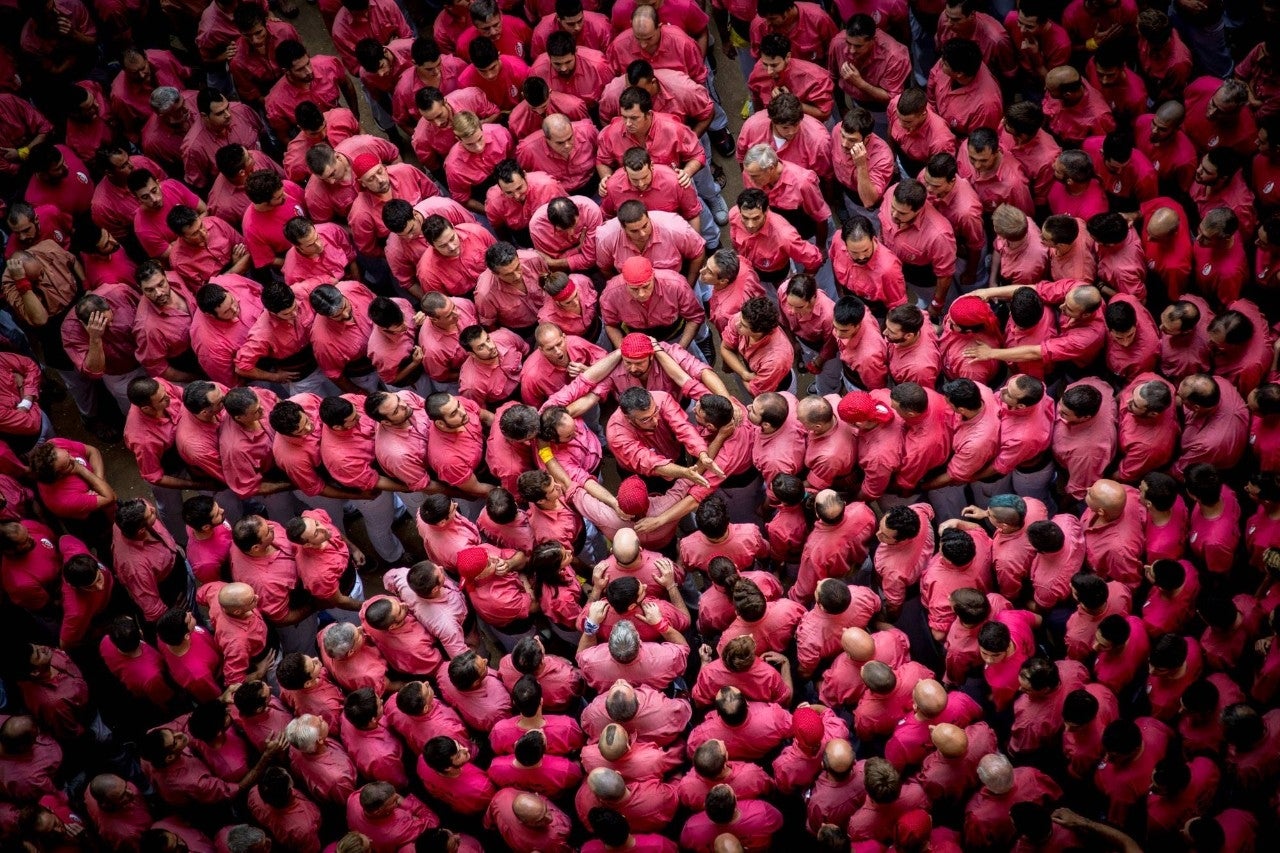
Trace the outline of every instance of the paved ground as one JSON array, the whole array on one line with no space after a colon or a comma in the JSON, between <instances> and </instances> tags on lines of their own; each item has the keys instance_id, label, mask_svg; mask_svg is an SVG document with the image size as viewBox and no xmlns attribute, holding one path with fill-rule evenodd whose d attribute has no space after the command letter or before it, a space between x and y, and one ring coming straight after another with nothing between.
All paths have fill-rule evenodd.
<instances>
[{"instance_id":1,"label":"paved ground","mask_svg":"<svg viewBox=\"0 0 1280 853\"><path fill-rule=\"evenodd\" d=\"M73 405L67 400L51 406L51 414L60 435L94 444L102 449L107 470L107 477L122 498L142 496L149 496L149 489L139 476L135 460L122 442L106 445L83 429ZM736 62L719 55L716 80L731 127L735 133L742 123L741 110L746 94L745 85ZM301 15L293 21L312 53L335 54L331 40L319 13L314 5L299 3ZM731 206L741 188L740 171L735 161L717 156L717 160L724 170L727 178L724 196ZM421 555L421 541L412 523L402 523L395 529L412 553ZM362 104L360 112L365 132L382 135L371 119L368 108ZM368 544L360 523L349 530L356 542L369 551ZM607 482L617 483L610 459L606 465L605 477ZM411 149L405 146L406 159L414 160ZM104 404L111 405L111 401L104 396Z\"/></svg>"}]
</instances>

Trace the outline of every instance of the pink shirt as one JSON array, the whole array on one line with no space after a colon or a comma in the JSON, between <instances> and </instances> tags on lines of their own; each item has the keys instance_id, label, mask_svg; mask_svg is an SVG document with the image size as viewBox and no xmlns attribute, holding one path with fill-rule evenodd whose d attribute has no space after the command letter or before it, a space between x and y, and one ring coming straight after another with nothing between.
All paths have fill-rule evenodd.
<instances>
[{"instance_id":1,"label":"pink shirt","mask_svg":"<svg viewBox=\"0 0 1280 853\"><path fill-rule=\"evenodd\" d=\"M425 289L440 291L452 296L460 296L471 292L480 276L487 271L484 261L485 250L496 241L491 233L471 222L453 226L461 244L458 257L446 257L430 246L419 259L416 269L418 280Z\"/></svg>"},{"instance_id":2,"label":"pink shirt","mask_svg":"<svg viewBox=\"0 0 1280 853\"><path fill-rule=\"evenodd\" d=\"M473 353L463 363L459 374L460 393L489 409L512 398L520 384L521 367L529 346L520 338L506 328L498 328L489 333L492 341L499 351L498 359L492 363L480 362Z\"/></svg>"},{"instance_id":3,"label":"pink shirt","mask_svg":"<svg viewBox=\"0 0 1280 853\"><path fill-rule=\"evenodd\" d=\"M874 515L864 503L856 502L846 506L842 518L834 524L820 519L816 521L801 559L798 577L789 594L792 601L806 602L812 599L818 582L826 578L843 576L849 565L860 565L867 555L867 544L873 533L875 522Z\"/></svg>"},{"instance_id":4,"label":"pink shirt","mask_svg":"<svg viewBox=\"0 0 1280 853\"><path fill-rule=\"evenodd\" d=\"M1195 502L1190 513L1190 534L1188 542L1191 555L1210 572L1221 575L1229 571L1234 563L1240 540L1240 522L1241 510L1234 492L1228 488L1222 488L1222 512L1215 518L1207 518L1202 504Z\"/></svg>"},{"instance_id":5,"label":"pink shirt","mask_svg":"<svg viewBox=\"0 0 1280 853\"><path fill-rule=\"evenodd\" d=\"M516 149L516 159L526 171L542 171L554 178L572 191L577 191L590 181L595 174L595 149L598 132L594 124L589 120L572 121L573 140L571 153L567 158L550 148L541 132L531 133L520 140Z\"/></svg>"},{"instance_id":6,"label":"pink shirt","mask_svg":"<svg viewBox=\"0 0 1280 853\"><path fill-rule=\"evenodd\" d=\"M170 678L179 686L199 702L208 702L217 699L225 689L219 674L223 663L221 651L213 636L203 628L198 626L190 633L188 650L180 655L164 642L158 644L160 653Z\"/></svg>"},{"instance_id":7,"label":"pink shirt","mask_svg":"<svg viewBox=\"0 0 1280 853\"><path fill-rule=\"evenodd\" d=\"M957 620L950 606L949 597L955 590L968 587L985 592L992 588L991 568L991 542L982 531L965 530L977 545L977 554L969 566L957 567L940 554L932 557L921 577L921 599L927 610L929 626L933 631L945 631Z\"/></svg>"},{"instance_id":8,"label":"pink shirt","mask_svg":"<svg viewBox=\"0 0 1280 853\"><path fill-rule=\"evenodd\" d=\"M926 118L922 124L908 132L901 122L898 111L898 97L894 96L887 105L889 135L902 154L914 162L924 163L933 155L939 153L956 154L956 139L946 119L938 115L931 106L926 105Z\"/></svg>"},{"instance_id":9,"label":"pink shirt","mask_svg":"<svg viewBox=\"0 0 1280 853\"><path fill-rule=\"evenodd\" d=\"M701 236L685 219L676 214L653 209L647 214L651 225L651 236L643 248L637 247L626 233L620 220L610 219L596 231L596 260L604 272L621 270L624 262L631 257L642 256L650 260L654 268L679 272L689 263L703 255L707 246Z\"/></svg>"},{"instance_id":10,"label":"pink shirt","mask_svg":"<svg viewBox=\"0 0 1280 853\"><path fill-rule=\"evenodd\" d=\"M764 223L756 232L749 232L742 224L740 212L736 206L730 210L729 219L730 235L734 247L746 262L755 268L757 272L776 273L789 268L792 262L799 264L806 272L815 273L823 261L822 253L812 244L802 239L794 227L779 214L771 210L767 212Z\"/></svg>"},{"instance_id":11,"label":"pink shirt","mask_svg":"<svg viewBox=\"0 0 1280 853\"><path fill-rule=\"evenodd\" d=\"M900 607L905 600L908 587L918 582L932 555L934 542L933 527L934 511L927 503L911 504L911 508L920 519L921 531L915 538L886 544L881 542L874 553L874 566L881 579L882 589L886 602L893 607ZM839 636L838 632L834 638L838 644Z\"/></svg>"},{"instance_id":12,"label":"pink shirt","mask_svg":"<svg viewBox=\"0 0 1280 853\"><path fill-rule=\"evenodd\" d=\"M999 84L985 65L981 65L972 81L962 85L947 76L943 71L943 63L934 66L929 75L927 91L929 101L937 113L948 125L952 132L958 135L965 135L978 128L1000 128L1003 113L1003 101Z\"/></svg>"},{"instance_id":13,"label":"pink shirt","mask_svg":"<svg viewBox=\"0 0 1280 853\"><path fill-rule=\"evenodd\" d=\"M1229 468L1239 460L1247 443L1248 429L1248 411L1240 395L1226 379L1214 376L1220 395L1220 402L1214 409L1191 412L1184 407L1184 426L1182 436L1182 450L1173 467L1176 476L1181 476L1190 465L1199 462L1208 462L1220 468Z\"/></svg>"},{"instance_id":14,"label":"pink shirt","mask_svg":"<svg viewBox=\"0 0 1280 853\"><path fill-rule=\"evenodd\" d=\"M294 126L296 106L303 101L311 101L323 110L337 106L341 94L340 85L346 80L346 72L337 58L321 54L310 56L314 78L304 86L299 86L283 76L271 87L264 100L266 117L270 125L281 135L287 136L289 130Z\"/></svg>"},{"instance_id":15,"label":"pink shirt","mask_svg":"<svg viewBox=\"0 0 1280 853\"><path fill-rule=\"evenodd\" d=\"M320 255L306 256L300 253L296 246L289 249L286 254L282 273L287 284L295 284L305 281L318 281L328 283L346 278L347 267L357 257L350 237L340 225L322 222L313 226L322 243Z\"/></svg>"},{"instance_id":16,"label":"pink shirt","mask_svg":"<svg viewBox=\"0 0 1280 853\"><path fill-rule=\"evenodd\" d=\"M811 116L803 115L797 132L790 140L779 137L766 111L758 111L744 122L738 136L737 157L740 163L749 147L759 144L768 144L776 150L780 159L807 168L827 179L833 177L831 132L821 122Z\"/></svg>"},{"instance_id":17,"label":"pink shirt","mask_svg":"<svg viewBox=\"0 0 1280 853\"><path fill-rule=\"evenodd\" d=\"M640 303L631 296L621 275L610 279L600 298L601 316L605 325L620 328L625 332L636 331L663 331L672 326L682 326L686 323L700 324L705 318L704 310L683 276L669 270L654 269L654 288L646 302ZM662 333L659 338L671 337Z\"/></svg>"},{"instance_id":18,"label":"pink shirt","mask_svg":"<svg viewBox=\"0 0 1280 853\"><path fill-rule=\"evenodd\" d=\"M1083 500L1085 493L1092 484L1101 477L1114 456L1117 444L1117 431L1115 398L1110 386L1096 377L1087 377L1076 384L1092 386L1102 394L1102 405L1097 414L1080 423L1068 423L1058 416L1053 424L1052 443L1054 457L1068 472L1068 492L1078 500Z\"/></svg>"},{"instance_id":19,"label":"pink shirt","mask_svg":"<svg viewBox=\"0 0 1280 853\"><path fill-rule=\"evenodd\" d=\"M316 361L326 376L335 379L340 376L356 376L368 374L372 367L367 355L373 324L369 316L369 308L375 296L361 283L356 281L338 281L334 284L350 306L350 319L341 321L325 316L316 315L311 326L311 341ZM362 401L356 400L355 404L359 409Z\"/></svg>"},{"instance_id":20,"label":"pink shirt","mask_svg":"<svg viewBox=\"0 0 1280 853\"><path fill-rule=\"evenodd\" d=\"M581 196L570 196L579 214L571 231L562 231L549 221L545 204L536 211L530 221L529 229L534 249L553 258L566 261L571 272L585 272L596 267L595 252L596 246L595 233L603 222L603 217L598 206L588 198Z\"/></svg>"},{"instance_id":21,"label":"pink shirt","mask_svg":"<svg viewBox=\"0 0 1280 853\"><path fill-rule=\"evenodd\" d=\"M882 204L879 215L882 240L906 266L929 267L933 278L950 277L954 272L956 253L954 232L950 223L927 201L919 214L909 225L901 226L894 223L889 214L891 206Z\"/></svg>"},{"instance_id":22,"label":"pink shirt","mask_svg":"<svg viewBox=\"0 0 1280 853\"><path fill-rule=\"evenodd\" d=\"M267 267L278 257L284 255L292 245L284 236L284 225L293 217L306 215L302 189L290 180L284 183L285 199L281 205L261 211L251 204L245 209L241 223L241 232L246 235L246 244L255 267Z\"/></svg>"}]
</instances>

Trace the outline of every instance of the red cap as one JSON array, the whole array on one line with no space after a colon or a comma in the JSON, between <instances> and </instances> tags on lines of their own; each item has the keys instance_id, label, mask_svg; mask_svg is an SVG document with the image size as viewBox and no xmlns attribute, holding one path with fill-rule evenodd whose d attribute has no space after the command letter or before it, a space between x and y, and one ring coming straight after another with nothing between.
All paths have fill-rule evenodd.
<instances>
[{"instance_id":1,"label":"red cap","mask_svg":"<svg viewBox=\"0 0 1280 853\"><path fill-rule=\"evenodd\" d=\"M932 833L932 820L928 812L922 809L914 809L902 815L898 820L895 832L895 843L899 846L909 846L914 847L922 844L930 838Z\"/></svg>"},{"instance_id":2,"label":"red cap","mask_svg":"<svg viewBox=\"0 0 1280 853\"><path fill-rule=\"evenodd\" d=\"M480 547L469 547L460 551L457 556L457 566L460 577L464 580L474 579L484 572L488 565L489 556L487 551Z\"/></svg>"},{"instance_id":3,"label":"red cap","mask_svg":"<svg viewBox=\"0 0 1280 853\"><path fill-rule=\"evenodd\" d=\"M620 348L622 356L629 359L641 359L654 355L655 350L649 337L640 333L629 333L623 338Z\"/></svg>"},{"instance_id":4,"label":"red cap","mask_svg":"<svg viewBox=\"0 0 1280 853\"><path fill-rule=\"evenodd\" d=\"M847 423L853 424L871 421L886 423L892 419L892 412L889 407L879 401L866 391L856 390L846 395L839 403L837 409L838 416Z\"/></svg>"},{"instance_id":5,"label":"red cap","mask_svg":"<svg viewBox=\"0 0 1280 853\"><path fill-rule=\"evenodd\" d=\"M636 517L642 517L648 514L650 501L647 486L642 478L636 476L630 476L622 481L618 487L617 500L619 507L625 514Z\"/></svg>"},{"instance_id":6,"label":"red cap","mask_svg":"<svg viewBox=\"0 0 1280 853\"><path fill-rule=\"evenodd\" d=\"M376 154L366 151L357 155L352 161L352 168L357 179L361 178L382 163L380 159Z\"/></svg>"},{"instance_id":7,"label":"red cap","mask_svg":"<svg viewBox=\"0 0 1280 853\"><path fill-rule=\"evenodd\" d=\"M653 266L647 258L642 256L633 256L624 262L621 269L622 277L627 284L636 285L646 283L653 278Z\"/></svg>"},{"instance_id":8,"label":"red cap","mask_svg":"<svg viewBox=\"0 0 1280 853\"><path fill-rule=\"evenodd\" d=\"M956 325L967 327L985 326L991 328L996 327L996 318L990 306L980 298L975 296L962 296L952 303L948 312L948 316Z\"/></svg>"},{"instance_id":9,"label":"red cap","mask_svg":"<svg viewBox=\"0 0 1280 853\"><path fill-rule=\"evenodd\" d=\"M811 707L803 707L796 710L793 716L792 736L795 740L810 751L816 750L822 741L824 729L821 715Z\"/></svg>"}]
</instances>

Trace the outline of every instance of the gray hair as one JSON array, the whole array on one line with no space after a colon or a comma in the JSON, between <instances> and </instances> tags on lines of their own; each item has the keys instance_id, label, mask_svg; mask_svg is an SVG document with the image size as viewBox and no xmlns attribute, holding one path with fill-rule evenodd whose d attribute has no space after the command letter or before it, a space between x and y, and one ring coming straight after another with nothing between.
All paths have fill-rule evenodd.
<instances>
[{"instance_id":1,"label":"gray hair","mask_svg":"<svg viewBox=\"0 0 1280 853\"><path fill-rule=\"evenodd\" d=\"M1248 100L1249 94L1248 89L1245 84L1236 79L1233 78L1224 80L1218 91L1222 94L1224 102L1234 105L1244 105Z\"/></svg>"},{"instance_id":2,"label":"gray hair","mask_svg":"<svg viewBox=\"0 0 1280 853\"><path fill-rule=\"evenodd\" d=\"M633 662L638 656L640 649L640 638L637 630L630 620L622 619L613 626L608 641L609 651L614 660L620 663L627 664Z\"/></svg>"},{"instance_id":3,"label":"gray hair","mask_svg":"<svg viewBox=\"0 0 1280 853\"><path fill-rule=\"evenodd\" d=\"M175 107L182 99L181 93L177 88L169 86L156 87L150 97L150 104L153 110L158 113L165 113Z\"/></svg>"},{"instance_id":4,"label":"gray hair","mask_svg":"<svg viewBox=\"0 0 1280 853\"><path fill-rule=\"evenodd\" d=\"M338 622L331 625L323 637L323 646L326 653L332 658L343 659L352 653L357 639L357 629L354 625L344 622Z\"/></svg>"},{"instance_id":5,"label":"gray hair","mask_svg":"<svg viewBox=\"0 0 1280 853\"><path fill-rule=\"evenodd\" d=\"M776 151L768 144L758 144L748 148L743 161L743 169L753 165L760 169L774 169L780 161Z\"/></svg>"},{"instance_id":6,"label":"gray hair","mask_svg":"<svg viewBox=\"0 0 1280 853\"><path fill-rule=\"evenodd\" d=\"M226 840L228 850L232 853L252 853L256 850L261 849L268 843L267 835L258 827L243 824L232 827L228 832Z\"/></svg>"},{"instance_id":7,"label":"gray hair","mask_svg":"<svg viewBox=\"0 0 1280 853\"><path fill-rule=\"evenodd\" d=\"M305 714L289 722L285 730L286 738L293 747L304 753L313 753L320 742L322 721L320 717L310 714Z\"/></svg>"},{"instance_id":8,"label":"gray hair","mask_svg":"<svg viewBox=\"0 0 1280 853\"><path fill-rule=\"evenodd\" d=\"M985 756L980 760L977 770L977 774L981 783L995 794L1004 794L1013 787L1013 767L1010 761L1005 755L998 753L992 753Z\"/></svg>"}]
</instances>

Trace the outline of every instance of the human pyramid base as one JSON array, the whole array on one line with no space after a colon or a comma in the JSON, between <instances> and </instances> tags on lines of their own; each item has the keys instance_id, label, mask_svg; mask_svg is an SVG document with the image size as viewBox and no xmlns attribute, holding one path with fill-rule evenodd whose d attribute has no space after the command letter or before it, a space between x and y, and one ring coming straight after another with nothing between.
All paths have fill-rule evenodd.
<instances>
[{"instance_id":1,"label":"human pyramid base","mask_svg":"<svg viewBox=\"0 0 1280 853\"><path fill-rule=\"evenodd\" d=\"M7 852L285 853L857 851L1255 851L1280 828L1280 3L1195 0L667 0L20 0L0 7L0 230L0 569L0 843Z\"/></svg>"}]
</instances>

